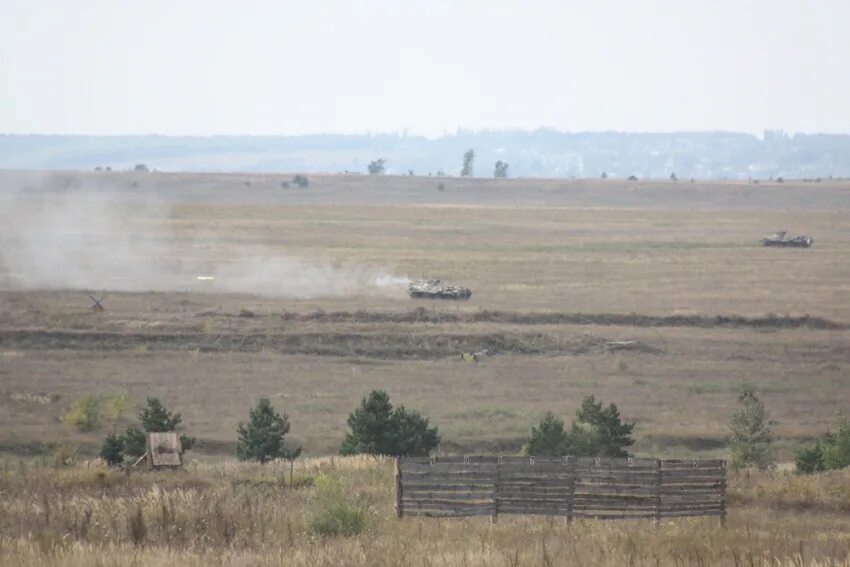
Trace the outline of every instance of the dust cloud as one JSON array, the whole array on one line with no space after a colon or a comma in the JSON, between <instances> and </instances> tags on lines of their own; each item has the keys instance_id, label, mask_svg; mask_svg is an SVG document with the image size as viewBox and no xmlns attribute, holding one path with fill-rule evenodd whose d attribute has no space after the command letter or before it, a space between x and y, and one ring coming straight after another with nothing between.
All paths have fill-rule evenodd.
<instances>
[{"instance_id":1,"label":"dust cloud","mask_svg":"<svg viewBox=\"0 0 850 567\"><path fill-rule=\"evenodd\" d=\"M215 222L204 223L180 217L170 205L157 199L100 190L63 192L34 190L26 192L0 192L0 289L72 289L128 291L197 291L215 293L240 293L296 299L357 295L402 296L409 279L377 268L309 260L288 254L282 246L240 241L240 234L223 234L215 231Z\"/></svg>"}]
</instances>

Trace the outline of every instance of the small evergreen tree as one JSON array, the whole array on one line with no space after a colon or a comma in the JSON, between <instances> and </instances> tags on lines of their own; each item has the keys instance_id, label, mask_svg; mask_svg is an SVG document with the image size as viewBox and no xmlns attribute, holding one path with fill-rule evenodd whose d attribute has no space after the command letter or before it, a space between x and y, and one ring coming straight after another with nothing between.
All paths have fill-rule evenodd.
<instances>
[{"instance_id":1,"label":"small evergreen tree","mask_svg":"<svg viewBox=\"0 0 850 567\"><path fill-rule=\"evenodd\" d=\"M835 432L828 432L811 447L803 449L797 456L796 462L797 472L807 474L829 470L840 469L850 466L850 421L840 413L836 420Z\"/></svg>"},{"instance_id":2,"label":"small evergreen tree","mask_svg":"<svg viewBox=\"0 0 850 567\"><path fill-rule=\"evenodd\" d=\"M124 440L113 428L113 431L106 436L99 455L109 466L115 466L121 464L124 460Z\"/></svg>"},{"instance_id":3,"label":"small evergreen tree","mask_svg":"<svg viewBox=\"0 0 850 567\"><path fill-rule=\"evenodd\" d=\"M439 443L439 435L436 427L429 427L429 420L414 410L408 410L403 406L399 406L395 411L393 417L393 429L390 435L393 455L416 455L421 456L428 455Z\"/></svg>"},{"instance_id":4,"label":"small evergreen tree","mask_svg":"<svg viewBox=\"0 0 850 567\"><path fill-rule=\"evenodd\" d=\"M796 471L801 474L810 474L827 470L824 461L823 446L819 440L811 447L805 448L797 454L795 461Z\"/></svg>"},{"instance_id":5,"label":"small evergreen tree","mask_svg":"<svg viewBox=\"0 0 850 567\"><path fill-rule=\"evenodd\" d=\"M381 455L426 455L439 444L439 435L436 427L429 427L428 419L413 411L408 411L402 406L394 410L386 391L375 390L361 400L361 404L348 418L349 432L343 441L340 452L346 455L363 453Z\"/></svg>"},{"instance_id":6,"label":"small evergreen tree","mask_svg":"<svg viewBox=\"0 0 850 567\"><path fill-rule=\"evenodd\" d=\"M531 436L523 447L523 453L527 455L552 456L561 456L568 454L567 443L567 434L564 427L564 421L556 416L551 412L547 412L536 427L533 426Z\"/></svg>"},{"instance_id":7,"label":"small evergreen tree","mask_svg":"<svg viewBox=\"0 0 850 567\"><path fill-rule=\"evenodd\" d=\"M463 166L461 172L462 177L470 176L473 174L473 170L475 154L473 149L469 149L464 153L463 160Z\"/></svg>"},{"instance_id":8,"label":"small evergreen tree","mask_svg":"<svg viewBox=\"0 0 850 567\"><path fill-rule=\"evenodd\" d=\"M556 456L570 455L575 456L594 456L617 457L629 456L625 449L635 443L631 435L635 424L622 421L617 406L612 403L606 408L592 396L584 398L569 431L565 430L563 421L550 412L545 415L537 427L532 427L532 434L524 447L524 453L531 455Z\"/></svg>"},{"instance_id":9,"label":"small evergreen tree","mask_svg":"<svg viewBox=\"0 0 850 567\"><path fill-rule=\"evenodd\" d=\"M368 164L368 171L370 175L377 175L385 173L385 167L386 159L381 158L376 160L372 161Z\"/></svg>"},{"instance_id":10,"label":"small evergreen tree","mask_svg":"<svg viewBox=\"0 0 850 567\"><path fill-rule=\"evenodd\" d=\"M577 413L577 420L579 424L585 424L589 429L590 440L595 456L618 457L624 457L629 455L624 448L634 444L634 440L631 436L635 423L622 422L617 406L611 402L607 408L603 408L602 402L597 402L594 396L589 396L584 399L580 408ZM574 425L572 444L577 450L587 450L582 446L587 443L583 435L578 434L577 429Z\"/></svg>"},{"instance_id":11,"label":"small evergreen tree","mask_svg":"<svg viewBox=\"0 0 850 567\"><path fill-rule=\"evenodd\" d=\"M508 163L499 160L495 163L494 170L494 178L503 178L507 177L507 173L509 165Z\"/></svg>"},{"instance_id":12,"label":"small evergreen tree","mask_svg":"<svg viewBox=\"0 0 850 567\"><path fill-rule=\"evenodd\" d=\"M129 425L122 438L124 450L125 454L131 457L137 458L142 456L146 451L146 433L136 425Z\"/></svg>"},{"instance_id":13,"label":"small evergreen tree","mask_svg":"<svg viewBox=\"0 0 850 567\"><path fill-rule=\"evenodd\" d=\"M182 422L182 416L178 413L174 413L170 412L161 400L155 397L147 397L147 406L142 409L139 414L139 419L146 433L159 432L168 432L175 431L176 427Z\"/></svg>"},{"instance_id":14,"label":"small evergreen tree","mask_svg":"<svg viewBox=\"0 0 850 567\"><path fill-rule=\"evenodd\" d=\"M760 469L766 469L772 462L772 436L769 420L763 403L750 385L744 385L741 390L738 399L740 407L734 410L730 418L729 426L731 433L729 440L732 456L732 467L739 468L754 466Z\"/></svg>"},{"instance_id":15,"label":"small evergreen tree","mask_svg":"<svg viewBox=\"0 0 850 567\"><path fill-rule=\"evenodd\" d=\"M825 438L823 444L823 456L825 468L829 470L840 469L850 466L850 420L840 414L837 419L835 434L828 434Z\"/></svg>"},{"instance_id":16,"label":"small evergreen tree","mask_svg":"<svg viewBox=\"0 0 850 567\"><path fill-rule=\"evenodd\" d=\"M238 427L237 456L238 460L256 460L262 463L278 458L283 458L291 460L297 457L301 451L300 446L288 450L284 444L284 438L290 429L290 425L287 414L279 414L271 404L269 399L262 397L250 412L250 420L248 424L240 423Z\"/></svg>"}]
</instances>

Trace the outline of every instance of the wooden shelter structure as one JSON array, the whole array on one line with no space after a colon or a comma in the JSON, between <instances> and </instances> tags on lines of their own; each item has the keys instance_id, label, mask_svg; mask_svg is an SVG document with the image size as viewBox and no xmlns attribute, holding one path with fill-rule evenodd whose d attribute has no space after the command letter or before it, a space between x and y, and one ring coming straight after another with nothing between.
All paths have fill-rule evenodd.
<instances>
[{"instance_id":1,"label":"wooden shelter structure","mask_svg":"<svg viewBox=\"0 0 850 567\"><path fill-rule=\"evenodd\" d=\"M182 455L183 451L179 436L176 432L156 432L148 434L147 443L147 448L145 461L148 467L153 469L164 468L178 468L183 466Z\"/></svg>"}]
</instances>

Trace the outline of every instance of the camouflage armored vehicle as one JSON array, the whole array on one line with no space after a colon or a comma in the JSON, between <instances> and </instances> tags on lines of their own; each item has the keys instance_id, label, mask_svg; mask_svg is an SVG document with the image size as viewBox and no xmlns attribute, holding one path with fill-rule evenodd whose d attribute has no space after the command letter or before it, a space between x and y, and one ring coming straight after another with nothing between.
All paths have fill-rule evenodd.
<instances>
[{"instance_id":1,"label":"camouflage armored vehicle","mask_svg":"<svg viewBox=\"0 0 850 567\"><path fill-rule=\"evenodd\" d=\"M460 300L468 300L471 296L471 290L468 288L444 284L438 279L423 279L413 281L409 284L408 293L411 298L441 299Z\"/></svg>"},{"instance_id":2,"label":"camouflage armored vehicle","mask_svg":"<svg viewBox=\"0 0 850 567\"><path fill-rule=\"evenodd\" d=\"M803 235L791 237L787 236L786 231L781 231L760 240L763 246L784 247L795 247L808 248L813 244L814 240L807 236Z\"/></svg>"}]
</instances>

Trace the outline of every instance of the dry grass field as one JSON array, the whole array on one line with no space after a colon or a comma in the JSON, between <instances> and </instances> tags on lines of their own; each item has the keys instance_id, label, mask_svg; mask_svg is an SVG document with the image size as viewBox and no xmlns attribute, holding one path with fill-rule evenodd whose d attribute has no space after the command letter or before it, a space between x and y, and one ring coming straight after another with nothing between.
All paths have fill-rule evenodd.
<instances>
[{"instance_id":1,"label":"dry grass field","mask_svg":"<svg viewBox=\"0 0 850 567\"><path fill-rule=\"evenodd\" d=\"M26 566L49 565L81 567L123 565L272 565L457 566L480 565L533 566L545 565L654 566L706 565L775 567L800 566L838 567L850 565L850 477L845 470L806 478L783 472L731 478L730 512L725 529L713 518L679 519L654 527L650 521L577 521L567 526L562 518L501 517L496 525L485 519L396 519L393 509L392 463L384 459L340 457L300 460L294 472L295 488L291 489L287 464L247 465L224 462L192 466L182 473L124 473L95 468L6 464L0 479L0 564ZM320 494L327 485L339 485L345 501L363 511L366 529L357 536L329 538L316 534L312 521L325 505Z\"/></svg>"},{"instance_id":2,"label":"dry grass field","mask_svg":"<svg viewBox=\"0 0 850 567\"><path fill-rule=\"evenodd\" d=\"M729 530L705 520L681 521L654 531L639 523L576 523L518 518L492 525L476 521L395 521L391 512L392 483L388 464L368 459L300 461L300 476L331 475L370 507L370 527L363 535L328 545L305 526L315 489L284 490L280 470L220 463L234 454L236 426L259 396L266 396L292 419L291 437L312 456L336 453L345 431L347 415L368 390L386 388L395 403L419 409L441 428L443 453L513 453L545 410L570 418L586 394L617 403L625 417L636 421L637 454L668 456L725 455L726 422L741 383L755 385L775 422L780 459L789 459L800 442L823 433L850 398L850 182L780 184L438 179L311 175L310 189L282 188L284 176L176 174L0 172L0 452L7 455L0 484L0 563L23 565L201 564L524 565L847 565L850 536L846 474L804 479L785 474L733 479ZM126 395L133 404L116 425L123 427L147 395L160 396L184 417L186 431L199 439L187 475L122 475L79 466L56 470L15 459L50 460L51 443L94 454L110 424L84 434L60 421L74 400L86 395ZM473 288L468 303L412 301L395 282L425 274ZM812 249L765 249L758 238L781 228L815 237ZM141 510L145 537L134 543L128 523ZM479 363L462 362L462 351L489 350ZM104 297L105 313L92 312L88 293ZM631 350L612 349L611 341L635 341Z\"/></svg>"}]
</instances>

